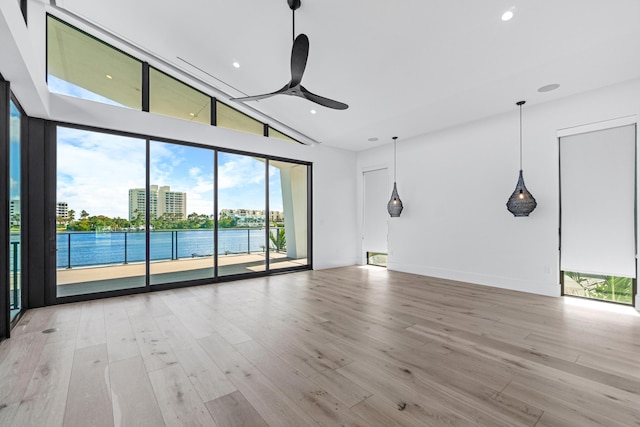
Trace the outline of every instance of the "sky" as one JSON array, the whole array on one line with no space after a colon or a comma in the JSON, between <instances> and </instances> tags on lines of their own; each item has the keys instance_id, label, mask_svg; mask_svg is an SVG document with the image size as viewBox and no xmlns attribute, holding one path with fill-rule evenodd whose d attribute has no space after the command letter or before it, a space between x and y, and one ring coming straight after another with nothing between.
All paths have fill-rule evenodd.
<instances>
[{"instance_id":1,"label":"sky","mask_svg":"<svg viewBox=\"0 0 640 427\"><path fill-rule=\"evenodd\" d=\"M57 171L57 201L68 203L69 209L76 210L76 219L84 209L91 215L128 218L128 189L145 187L145 140L63 127L58 127ZM187 192L187 213L213 215L213 170L214 154L213 150L167 143L151 141L150 150L150 185L170 186L172 191ZM219 152L218 191L219 209L238 209L265 210L265 161L253 157ZM93 101L122 106L116 102L48 74L48 83L50 91ZM283 211L281 182L279 168L269 167L270 210Z\"/></svg>"},{"instance_id":2,"label":"sky","mask_svg":"<svg viewBox=\"0 0 640 427\"><path fill-rule=\"evenodd\" d=\"M63 127L58 127L57 170L57 201L68 203L70 209L76 210L76 219L84 209L91 215L128 218L128 191L132 188L145 188L145 140ZM171 191L187 192L187 213L213 214L213 168L214 154L213 150L167 143L151 141L150 150L150 180L152 185L169 185ZM250 209L263 210L265 205L265 162L252 157L219 152L219 209ZM270 210L282 210L282 198L279 169L270 166Z\"/></svg>"},{"instance_id":3,"label":"sky","mask_svg":"<svg viewBox=\"0 0 640 427\"><path fill-rule=\"evenodd\" d=\"M21 114L12 101L10 104L10 200L20 200L20 118Z\"/></svg>"}]
</instances>

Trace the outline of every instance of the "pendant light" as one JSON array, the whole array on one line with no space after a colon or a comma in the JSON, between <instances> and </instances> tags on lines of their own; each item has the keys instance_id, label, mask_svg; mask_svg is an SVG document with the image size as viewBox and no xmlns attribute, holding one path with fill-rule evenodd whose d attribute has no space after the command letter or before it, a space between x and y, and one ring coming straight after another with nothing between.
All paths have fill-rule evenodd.
<instances>
[{"instance_id":1,"label":"pendant light","mask_svg":"<svg viewBox=\"0 0 640 427\"><path fill-rule=\"evenodd\" d=\"M394 182L392 194L387 206L388 212L391 217L399 217L403 209L403 204L398 194L396 182L396 141L398 137L396 136L392 138L394 142Z\"/></svg>"},{"instance_id":2,"label":"pendant light","mask_svg":"<svg viewBox=\"0 0 640 427\"><path fill-rule=\"evenodd\" d=\"M506 205L509 211L516 217L528 216L537 207L537 202L530 192L526 188L523 177L522 164L522 106L526 101L520 101L516 103L520 109L520 167L518 181L515 190L509 199Z\"/></svg>"}]
</instances>

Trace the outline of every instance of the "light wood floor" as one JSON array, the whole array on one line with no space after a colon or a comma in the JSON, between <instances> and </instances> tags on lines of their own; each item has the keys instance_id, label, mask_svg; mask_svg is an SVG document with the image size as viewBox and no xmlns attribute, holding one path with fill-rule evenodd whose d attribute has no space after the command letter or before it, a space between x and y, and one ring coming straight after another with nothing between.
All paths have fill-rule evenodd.
<instances>
[{"instance_id":1,"label":"light wood floor","mask_svg":"<svg viewBox=\"0 0 640 427\"><path fill-rule=\"evenodd\" d=\"M631 308L559 298L550 298L393 272L378 268L346 267L45 308L29 311L14 331L13 337L0 345L0 426L9 426L318 426L418 426L441 425L532 426L640 426L640 316ZM52 327L58 331L47 334L41 332Z\"/></svg>"}]
</instances>

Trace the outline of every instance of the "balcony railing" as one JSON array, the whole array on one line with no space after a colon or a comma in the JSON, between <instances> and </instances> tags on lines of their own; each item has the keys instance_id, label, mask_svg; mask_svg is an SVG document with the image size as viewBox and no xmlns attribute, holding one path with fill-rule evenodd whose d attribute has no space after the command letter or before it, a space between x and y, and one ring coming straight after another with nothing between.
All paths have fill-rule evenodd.
<instances>
[{"instance_id":1,"label":"balcony railing","mask_svg":"<svg viewBox=\"0 0 640 427\"><path fill-rule=\"evenodd\" d=\"M10 306L10 310L16 310L20 308L19 281L19 249L20 241L10 241L11 250L10 256L11 268L11 280L10 287L11 291Z\"/></svg>"},{"instance_id":2,"label":"balcony railing","mask_svg":"<svg viewBox=\"0 0 640 427\"><path fill-rule=\"evenodd\" d=\"M106 232L61 232L57 234L57 268L66 268L146 262L146 233L142 231L108 231ZM163 230L150 232L150 260L155 261L214 256L214 229L197 229L195 230ZM267 237L265 228L218 229L218 255L247 254L265 252ZM273 228L269 231L277 236L279 228Z\"/></svg>"}]
</instances>

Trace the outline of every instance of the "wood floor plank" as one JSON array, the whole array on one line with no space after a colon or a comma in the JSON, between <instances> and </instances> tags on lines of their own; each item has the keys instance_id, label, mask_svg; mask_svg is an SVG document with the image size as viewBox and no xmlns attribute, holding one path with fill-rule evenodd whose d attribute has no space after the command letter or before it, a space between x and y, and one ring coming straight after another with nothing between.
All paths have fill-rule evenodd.
<instances>
[{"instance_id":1,"label":"wood floor plank","mask_svg":"<svg viewBox=\"0 0 640 427\"><path fill-rule=\"evenodd\" d=\"M316 374L309 379L334 396L343 404L349 408L364 400L368 397L372 395L372 393L364 389L332 369L328 369L324 371Z\"/></svg>"},{"instance_id":2,"label":"wood floor plank","mask_svg":"<svg viewBox=\"0 0 640 427\"><path fill-rule=\"evenodd\" d=\"M192 426L213 427L217 425L213 420L209 412L190 382L181 366L177 365L173 365L164 368L155 370L149 373L150 380L160 407L163 418L167 427Z\"/></svg>"},{"instance_id":3,"label":"wood floor plank","mask_svg":"<svg viewBox=\"0 0 640 427\"><path fill-rule=\"evenodd\" d=\"M12 338L0 343L0 426L98 425L158 427L169 425L341 426L554 426L640 426L640 314L632 308L568 298L554 298L374 268L344 267L133 295L97 301L60 305L27 311L12 332Z\"/></svg>"},{"instance_id":4,"label":"wood floor plank","mask_svg":"<svg viewBox=\"0 0 640 427\"><path fill-rule=\"evenodd\" d=\"M109 369L112 398L114 425L121 427L161 427L165 425L159 406L151 385L142 356L111 362Z\"/></svg>"},{"instance_id":5,"label":"wood floor plank","mask_svg":"<svg viewBox=\"0 0 640 427\"><path fill-rule=\"evenodd\" d=\"M67 427L83 427L87 426L102 427L108 427L114 425L111 397L111 388L109 379L108 356L106 344L100 344L95 346L80 348L75 351L63 425Z\"/></svg>"},{"instance_id":6,"label":"wood floor plank","mask_svg":"<svg viewBox=\"0 0 640 427\"><path fill-rule=\"evenodd\" d=\"M513 381L502 393L506 395L510 395L532 403L540 407L544 407L551 415L553 420L565 420L561 424L570 424L576 426L604 426L617 427L633 425L635 424L620 423L605 414L595 412L587 408L580 408L524 385ZM546 418L542 413L541 418L546 420L550 419L548 414Z\"/></svg>"},{"instance_id":7,"label":"wood floor plank","mask_svg":"<svg viewBox=\"0 0 640 427\"><path fill-rule=\"evenodd\" d=\"M156 317L154 319L155 323L162 334L165 340L174 351L182 348L193 347L198 345L196 340L182 323L180 319L173 314Z\"/></svg>"},{"instance_id":8,"label":"wood floor plank","mask_svg":"<svg viewBox=\"0 0 640 427\"><path fill-rule=\"evenodd\" d=\"M352 407L352 410L365 420L370 427L393 427L416 426L435 426L439 424L426 417L422 417L409 407L409 411L406 407L399 406L386 400L382 399L375 395L373 395ZM465 425L461 422L453 424L443 421L442 425Z\"/></svg>"},{"instance_id":9,"label":"wood floor plank","mask_svg":"<svg viewBox=\"0 0 640 427\"><path fill-rule=\"evenodd\" d=\"M452 425L469 425L475 422L479 425L483 425L479 419L473 420L466 419L457 408L443 404L442 399L430 397L437 394L435 392L424 394L407 383L394 378L386 373L378 373L371 375L372 369L367 366L356 361L337 370L343 375L364 388L371 391L375 397L385 400L385 405L390 405L402 413L403 419L414 420L412 426L420 419L427 425L447 424ZM389 411L383 409L383 413ZM485 425L489 425L485 420Z\"/></svg>"},{"instance_id":10,"label":"wood floor plank","mask_svg":"<svg viewBox=\"0 0 640 427\"><path fill-rule=\"evenodd\" d=\"M82 309L79 321L79 328L75 346L78 348L93 346L99 344L107 343L105 322L103 306L103 301L98 300L89 302L82 306Z\"/></svg>"},{"instance_id":11,"label":"wood floor plank","mask_svg":"<svg viewBox=\"0 0 640 427\"><path fill-rule=\"evenodd\" d=\"M57 343L47 344L43 348L35 370L14 417L13 425L20 426L49 426L54 427L61 426L63 422L75 347L73 341L64 341Z\"/></svg>"},{"instance_id":12,"label":"wood floor plank","mask_svg":"<svg viewBox=\"0 0 640 427\"><path fill-rule=\"evenodd\" d=\"M142 299L137 298L133 300L127 300L127 312L132 325L139 350L148 371L159 369L178 363L175 354L165 339L162 333L148 311Z\"/></svg>"},{"instance_id":13,"label":"wood floor plank","mask_svg":"<svg viewBox=\"0 0 640 427\"><path fill-rule=\"evenodd\" d=\"M0 425L13 425L13 419L33 375L44 347L47 342L47 336L40 333L31 333L15 337L0 343L0 419Z\"/></svg>"},{"instance_id":14,"label":"wood floor plank","mask_svg":"<svg viewBox=\"0 0 640 427\"><path fill-rule=\"evenodd\" d=\"M227 395L206 403L206 407L219 426L230 427L269 427L264 420L239 391L236 391Z\"/></svg>"},{"instance_id":15,"label":"wood floor plank","mask_svg":"<svg viewBox=\"0 0 640 427\"><path fill-rule=\"evenodd\" d=\"M253 407L269 425L276 425L296 427L301 426L317 426L317 424L260 371L226 341L215 334L199 340L203 348L220 368L232 381Z\"/></svg>"},{"instance_id":16,"label":"wood floor plank","mask_svg":"<svg viewBox=\"0 0 640 427\"><path fill-rule=\"evenodd\" d=\"M192 347L187 347L175 350L175 353L181 366L203 402L207 402L234 392L237 389L200 346L198 345Z\"/></svg>"},{"instance_id":17,"label":"wood floor plank","mask_svg":"<svg viewBox=\"0 0 640 427\"><path fill-rule=\"evenodd\" d=\"M17 337L23 334L27 334L31 333L40 332L43 330L51 328L55 319L56 310L52 307L45 307L26 311L19 323L12 331L12 336Z\"/></svg>"},{"instance_id":18,"label":"wood floor plank","mask_svg":"<svg viewBox=\"0 0 640 427\"><path fill-rule=\"evenodd\" d=\"M130 322L125 306L121 300L117 299L105 302L104 306L105 320L106 338L109 361L113 362L139 356L140 350L136 341L136 337Z\"/></svg>"},{"instance_id":19,"label":"wood floor plank","mask_svg":"<svg viewBox=\"0 0 640 427\"><path fill-rule=\"evenodd\" d=\"M293 401L312 418L322 426L332 426L336 425L357 427L366 425L363 420L353 413L337 399L319 386L286 365L273 353L254 341L247 341L234 346L275 384Z\"/></svg>"},{"instance_id":20,"label":"wood floor plank","mask_svg":"<svg viewBox=\"0 0 640 427\"><path fill-rule=\"evenodd\" d=\"M191 294L180 293L182 297L177 294L178 289L177 291L162 293L160 296L165 304L169 307L175 316L179 318L182 323L192 336L197 339L205 337L215 332L214 327L199 314L188 308L187 307L190 301L183 296Z\"/></svg>"}]
</instances>

